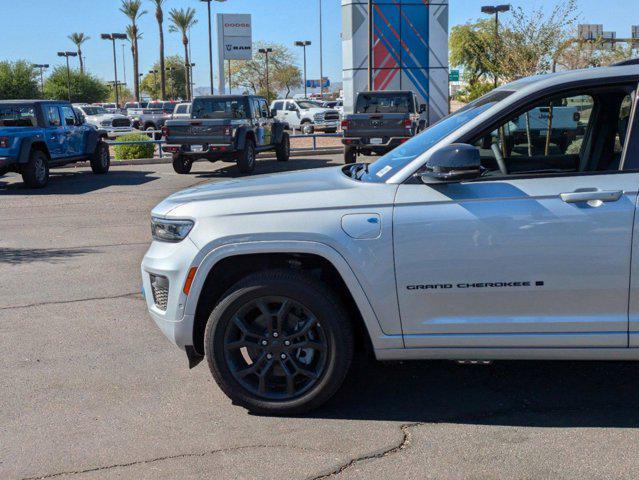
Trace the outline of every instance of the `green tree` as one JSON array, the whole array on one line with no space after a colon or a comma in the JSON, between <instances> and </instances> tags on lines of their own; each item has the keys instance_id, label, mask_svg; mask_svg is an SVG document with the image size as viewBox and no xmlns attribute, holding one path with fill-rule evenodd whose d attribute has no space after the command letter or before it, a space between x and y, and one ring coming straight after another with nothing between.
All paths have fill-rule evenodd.
<instances>
[{"instance_id":1,"label":"green tree","mask_svg":"<svg viewBox=\"0 0 639 480\"><path fill-rule=\"evenodd\" d=\"M279 44L267 45L263 42L256 42L253 46L253 51L257 53L259 49L268 47L274 50L269 55L269 89L270 95L269 102L276 98L280 92L284 92L288 95L292 89L302 85L302 76L300 70L295 64L295 55L286 46ZM246 91L265 96L267 92L266 83L266 59L264 54L256 54L253 59L245 61L231 61L232 81L234 88L239 87Z\"/></svg>"},{"instance_id":2,"label":"green tree","mask_svg":"<svg viewBox=\"0 0 639 480\"><path fill-rule=\"evenodd\" d=\"M0 99L28 99L39 98L41 94L38 81L39 77L38 71L28 62L24 60L14 62L4 61L0 62Z\"/></svg>"},{"instance_id":3,"label":"green tree","mask_svg":"<svg viewBox=\"0 0 639 480\"><path fill-rule=\"evenodd\" d=\"M495 69L494 22L483 19L477 21L455 26L451 30L449 41L449 53L451 66L463 68L465 80L472 85L486 77L491 76Z\"/></svg>"},{"instance_id":4,"label":"green tree","mask_svg":"<svg viewBox=\"0 0 639 480\"><path fill-rule=\"evenodd\" d=\"M189 52L188 45L189 41L188 36L189 29L197 23L197 19L195 19L196 11L190 7L186 9L172 9L169 13L172 24L170 27L169 31L181 33L182 37L182 43L184 47L184 65L190 65ZM185 68L186 84L189 88L186 88L186 101L190 100L190 88L191 83L190 72L190 68Z\"/></svg>"},{"instance_id":5,"label":"green tree","mask_svg":"<svg viewBox=\"0 0 639 480\"><path fill-rule=\"evenodd\" d=\"M121 104L123 104L129 101L133 101L134 97L133 92L127 87L123 85L119 85L119 100ZM108 102L115 103L116 99L115 98L115 91L112 84L107 84L109 91L108 95L105 101Z\"/></svg>"},{"instance_id":6,"label":"green tree","mask_svg":"<svg viewBox=\"0 0 639 480\"><path fill-rule=\"evenodd\" d=\"M82 73L77 69L70 70L71 98L71 102L86 103L103 102L109 95L109 87L103 82L94 76L86 73ZM68 94L67 73L66 66L57 66L52 72L45 82L45 98L59 100L68 98Z\"/></svg>"},{"instance_id":7,"label":"green tree","mask_svg":"<svg viewBox=\"0 0 639 480\"><path fill-rule=\"evenodd\" d=\"M186 84L184 62L183 58L177 55L166 57L165 61L165 65L167 69L166 75L167 89L167 97L174 99L181 98L186 99ZM147 74L142 78L141 85L141 91L145 92L152 98L157 99L161 98L161 91L160 78L159 74ZM159 63L153 65L152 70L159 70Z\"/></svg>"},{"instance_id":8,"label":"green tree","mask_svg":"<svg viewBox=\"0 0 639 480\"><path fill-rule=\"evenodd\" d=\"M130 24L127 33L132 44L134 79L134 91L136 102L139 98L139 50L138 41L141 36L137 23L142 16L148 12L142 10L142 0L122 0L120 11L130 19Z\"/></svg>"},{"instance_id":9,"label":"green tree","mask_svg":"<svg viewBox=\"0 0 639 480\"><path fill-rule=\"evenodd\" d=\"M82 51L82 45L91 38L83 33L73 33L67 37L75 44L77 51L80 65L80 69L81 73L84 73L84 61Z\"/></svg>"},{"instance_id":10,"label":"green tree","mask_svg":"<svg viewBox=\"0 0 639 480\"><path fill-rule=\"evenodd\" d=\"M166 99L166 83L165 60L164 32L163 27L164 15L163 10L163 6L166 0L152 0L156 8L155 14L159 30L159 51L160 57L158 70L160 71L160 96L155 98Z\"/></svg>"}]
</instances>

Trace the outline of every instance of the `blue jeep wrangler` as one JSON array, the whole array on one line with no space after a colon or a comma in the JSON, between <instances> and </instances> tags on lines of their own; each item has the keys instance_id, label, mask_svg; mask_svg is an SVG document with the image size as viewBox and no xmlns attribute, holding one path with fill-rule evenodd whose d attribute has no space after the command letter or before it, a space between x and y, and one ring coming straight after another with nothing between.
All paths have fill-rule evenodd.
<instances>
[{"instance_id":1,"label":"blue jeep wrangler","mask_svg":"<svg viewBox=\"0 0 639 480\"><path fill-rule=\"evenodd\" d=\"M110 165L110 154L108 145L104 141L106 133L84 122L84 119L77 115L70 103L63 101L33 100L9 100L0 102L0 176L12 171L21 174L25 184L32 188L42 188L47 184L49 176L49 168L76 162L89 160L94 174L104 174L108 172Z\"/></svg>"}]
</instances>

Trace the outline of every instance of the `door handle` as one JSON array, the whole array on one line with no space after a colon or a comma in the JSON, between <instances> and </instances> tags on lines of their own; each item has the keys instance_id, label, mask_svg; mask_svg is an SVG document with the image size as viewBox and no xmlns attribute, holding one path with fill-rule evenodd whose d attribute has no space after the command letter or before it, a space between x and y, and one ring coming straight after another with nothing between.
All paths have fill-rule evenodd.
<instances>
[{"instance_id":1,"label":"door handle","mask_svg":"<svg viewBox=\"0 0 639 480\"><path fill-rule=\"evenodd\" d=\"M614 202L619 200L623 194L623 191L589 189L587 190L576 190L575 192L565 193L561 193L560 196L563 201L567 203L580 203L592 201L609 202Z\"/></svg>"}]
</instances>

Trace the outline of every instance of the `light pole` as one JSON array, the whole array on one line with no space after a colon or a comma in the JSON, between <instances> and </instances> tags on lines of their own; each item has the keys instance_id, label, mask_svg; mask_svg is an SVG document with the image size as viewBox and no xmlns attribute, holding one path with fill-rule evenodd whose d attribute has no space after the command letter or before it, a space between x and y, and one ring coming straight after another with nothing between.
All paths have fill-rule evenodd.
<instances>
[{"instance_id":1,"label":"light pole","mask_svg":"<svg viewBox=\"0 0 639 480\"><path fill-rule=\"evenodd\" d=\"M157 80L157 74L161 72L159 71L161 70L153 69L149 71L149 74L152 74L154 77L154 88L158 89Z\"/></svg>"},{"instance_id":2,"label":"light pole","mask_svg":"<svg viewBox=\"0 0 639 480\"><path fill-rule=\"evenodd\" d=\"M122 57L123 77L123 81L126 85L126 79L127 75L126 74L126 59L125 50L126 46L125 43L122 43Z\"/></svg>"},{"instance_id":3,"label":"light pole","mask_svg":"<svg viewBox=\"0 0 639 480\"><path fill-rule=\"evenodd\" d=\"M68 94L68 99L70 103L71 101L71 85L70 74L69 57L77 57L77 52L71 52L67 51L65 52L59 52L56 54L60 57L65 57L66 59L67 74Z\"/></svg>"},{"instance_id":4,"label":"light pole","mask_svg":"<svg viewBox=\"0 0 639 480\"><path fill-rule=\"evenodd\" d=\"M173 73L175 69L175 67L171 66L169 67L165 67L165 71L169 72L169 94L172 100L174 99L173 84Z\"/></svg>"},{"instance_id":5,"label":"light pole","mask_svg":"<svg viewBox=\"0 0 639 480\"><path fill-rule=\"evenodd\" d=\"M481 12L485 14L491 15L495 15L495 45L496 47L499 39L499 13L502 13L510 11L511 7L509 4L501 4L503 5L489 6L481 6ZM494 86L497 87L498 83L498 78L496 72L494 78Z\"/></svg>"},{"instance_id":6,"label":"light pole","mask_svg":"<svg viewBox=\"0 0 639 480\"><path fill-rule=\"evenodd\" d=\"M195 63L191 63L189 64L185 64L186 68L189 70L189 74L190 84L187 88L188 88L188 100L192 100L193 98L194 81L193 80L193 69L196 65Z\"/></svg>"},{"instance_id":7,"label":"light pole","mask_svg":"<svg viewBox=\"0 0 639 480\"><path fill-rule=\"evenodd\" d=\"M208 21L209 50L209 56L210 78L210 92L212 96L214 92L214 84L213 61L213 57L212 34L212 20L211 3L213 0L200 0L203 2L207 3ZM214 0L219 2L224 2L227 0ZM222 71L219 75L223 75Z\"/></svg>"},{"instance_id":8,"label":"light pole","mask_svg":"<svg viewBox=\"0 0 639 480\"><path fill-rule=\"evenodd\" d=\"M117 33L104 33L100 35L102 39L111 41L113 48L114 74L114 82L116 107L119 108L119 93L117 73L117 65L116 48L115 44L116 40L127 40L127 34Z\"/></svg>"},{"instance_id":9,"label":"light pole","mask_svg":"<svg viewBox=\"0 0 639 480\"><path fill-rule=\"evenodd\" d=\"M303 48L304 78L304 95L306 99L307 97L307 66L306 47L311 45L311 41L305 40L307 41L295 41L295 46L301 47Z\"/></svg>"},{"instance_id":10,"label":"light pole","mask_svg":"<svg viewBox=\"0 0 639 480\"><path fill-rule=\"evenodd\" d=\"M320 43L319 47L320 51L320 98L323 98L323 92L324 94L323 85L323 36L322 13L322 0L319 0L319 25Z\"/></svg>"},{"instance_id":11,"label":"light pole","mask_svg":"<svg viewBox=\"0 0 639 480\"><path fill-rule=\"evenodd\" d=\"M32 66L39 69L40 71L41 87L41 91L44 98L44 85L43 72L44 70L49 68L49 64L33 64Z\"/></svg>"},{"instance_id":12,"label":"light pole","mask_svg":"<svg viewBox=\"0 0 639 480\"><path fill-rule=\"evenodd\" d=\"M266 80L267 98L267 102L270 102L270 98L269 77L269 53L270 53L274 52L272 48L262 48L257 51L265 55L266 71Z\"/></svg>"}]
</instances>

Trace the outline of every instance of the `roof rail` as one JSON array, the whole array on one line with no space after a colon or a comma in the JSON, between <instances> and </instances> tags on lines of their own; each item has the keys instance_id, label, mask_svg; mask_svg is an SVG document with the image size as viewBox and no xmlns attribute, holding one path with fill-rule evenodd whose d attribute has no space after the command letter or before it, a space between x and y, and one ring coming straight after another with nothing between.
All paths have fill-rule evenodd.
<instances>
[{"instance_id":1,"label":"roof rail","mask_svg":"<svg viewBox=\"0 0 639 480\"><path fill-rule=\"evenodd\" d=\"M611 66L622 66L635 65L639 65L639 58L631 58L633 59L628 59L611 64Z\"/></svg>"}]
</instances>

